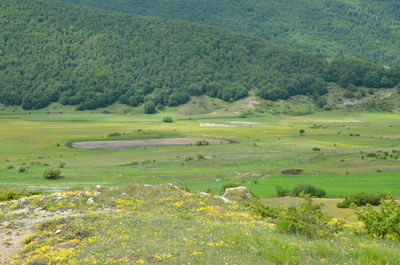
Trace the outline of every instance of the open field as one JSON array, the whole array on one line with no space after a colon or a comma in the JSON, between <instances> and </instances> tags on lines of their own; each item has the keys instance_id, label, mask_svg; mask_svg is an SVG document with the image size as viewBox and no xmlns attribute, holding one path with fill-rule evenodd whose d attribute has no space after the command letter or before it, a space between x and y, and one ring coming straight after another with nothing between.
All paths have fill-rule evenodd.
<instances>
[{"instance_id":1,"label":"open field","mask_svg":"<svg viewBox=\"0 0 400 265\"><path fill-rule=\"evenodd\" d=\"M248 187L253 193L262 198L274 195L276 185L291 188L300 183L312 184L326 190L328 197L344 196L363 191L375 193L390 192L396 196L400 196L400 163L398 155L400 151L400 115L392 113L373 113L345 111L324 112L299 116L275 116L259 113L241 119L238 114L220 112L215 114L183 115L175 108L168 109L163 113L151 115L139 114L140 110L117 105L110 108L112 114L102 114L102 110L75 112L72 107L53 105L44 110L25 112L15 108L2 108L0 115L0 187L14 187L48 191L65 190L74 187L90 187L95 185L112 186L122 186L134 183L160 183L171 182L194 191L206 191L220 192L223 185L229 183L240 183ZM237 142L225 145L191 146L170 146L113 151L101 150L81 150L69 148L66 144L74 141L95 140L111 140L106 136L113 132L126 133L114 139L123 140L174 137L208 137L231 140ZM42 173L47 167L60 167L63 178L55 181L43 179ZM292 168L304 170L301 175L282 175L281 171ZM174 123L161 122L164 116L172 116ZM298 134L301 129L306 130L304 135ZM24 167L25 172L18 172Z\"/></svg>"}]
</instances>

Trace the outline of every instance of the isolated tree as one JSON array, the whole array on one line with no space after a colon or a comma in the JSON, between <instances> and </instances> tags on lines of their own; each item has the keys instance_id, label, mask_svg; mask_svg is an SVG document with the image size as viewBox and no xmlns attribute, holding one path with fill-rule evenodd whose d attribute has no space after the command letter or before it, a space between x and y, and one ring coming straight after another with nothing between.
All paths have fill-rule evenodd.
<instances>
[{"instance_id":1,"label":"isolated tree","mask_svg":"<svg viewBox=\"0 0 400 265\"><path fill-rule=\"evenodd\" d=\"M299 129L299 133L302 137L304 135L305 131L306 130L302 129L300 131Z\"/></svg>"},{"instance_id":2,"label":"isolated tree","mask_svg":"<svg viewBox=\"0 0 400 265\"><path fill-rule=\"evenodd\" d=\"M147 114L151 114L155 113L156 109L155 103L152 101L147 101L144 105L144 112Z\"/></svg>"}]
</instances>

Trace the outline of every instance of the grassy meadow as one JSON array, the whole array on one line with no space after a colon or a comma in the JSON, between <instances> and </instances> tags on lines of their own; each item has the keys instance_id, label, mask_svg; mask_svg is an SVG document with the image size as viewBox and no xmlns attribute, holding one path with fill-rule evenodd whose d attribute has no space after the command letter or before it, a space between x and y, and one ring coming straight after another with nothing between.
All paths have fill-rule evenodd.
<instances>
[{"instance_id":1,"label":"grassy meadow","mask_svg":"<svg viewBox=\"0 0 400 265\"><path fill-rule=\"evenodd\" d=\"M220 192L224 184L238 183L247 187L261 199L275 194L275 185L291 189L298 184L311 184L326 190L328 197L338 197L360 192L380 193L389 192L396 196L400 196L400 162L397 155L400 150L400 115L393 113L370 113L344 110L323 112L295 116L275 115L264 113L251 114L244 118L239 113L225 112L214 112L210 114L184 115L176 108L170 108L161 113L150 115L141 114L142 110L118 105L107 108L111 114L103 114L103 110L75 112L72 108L54 104L45 109L27 112L17 108L5 107L0 108L0 187L25 188L31 190L53 191L66 190L76 187L111 186L124 186L135 183L150 184L170 182L193 191L205 191ZM68 143L80 140L110 140L107 135L114 132L127 133L118 138L129 139L192 136L206 136L237 141L230 144L202 146L176 146L134 149L121 151L83 150L68 148ZM62 178L57 180L47 180L42 176L45 168L61 167ZM282 170L299 169L304 171L299 175L282 175ZM172 116L174 123L162 122L164 116ZM205 159L198 159L198 154L204 155ZM299 130L305 130L304 135L300 135Z\"/></svg>"}]
</instances>

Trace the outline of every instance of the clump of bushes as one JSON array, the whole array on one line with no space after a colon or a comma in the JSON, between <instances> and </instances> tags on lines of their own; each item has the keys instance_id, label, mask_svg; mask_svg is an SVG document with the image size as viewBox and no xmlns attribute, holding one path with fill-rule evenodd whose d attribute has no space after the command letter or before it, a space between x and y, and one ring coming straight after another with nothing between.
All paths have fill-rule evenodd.
<instances>
[{"instance_id":1,"label":"clump of bushes","mask_svg":"<svg viewBox=\"0 0 400 265\"><path fill-rule=\"evenodd\" d=\"M306 201L298 206L291 206L284 210L280 212L278 217L276 221L276 227L277 231L282 232L294 234L301 234L310 238L324 238L329 236L340 231L342 227L341 222L332 222L330 217L322 213L320 205L312 203L311 197L305 196Z\"/></svg>"},{"instance_id":2,"label":"clump of bushes","mask_svg":"<svg viewBox=\"0 0 400 265\"><path fill-rule=\"evenodd\" d=\"M349 208L352 203L353 205L353 203L357 206L364 206L368 204L375 206L377 206L381 204L381 199L385 199L386 195L384 194L370 194L363 192L361 193L355 194L345 198L345 200L338 203L337 202L337 207L340 208Z\"/></svg>"},{"instance_id":3,"label":"clump of bushes","mask_svg":"<svg viewBox=\"0 0 400 265\"><path fill-rule=\"evenodd\" d=\"M318 147L315 147L311 150L314 151L320 151L322 150Z\"/></svg>"},{"instance_id":4,"label":"clump of bushes","mask_svg":"<svg viewBox=\"0 0 400 265\"><path fill-rule=\"evenodd\" d=\"M321 198L326 196L326 194L325 190L317 188L311 185L307 184L300 184L295 187L294 187L292 191L289 190L280 186L276 186L276 192L278 197L292 196L299 197L303 195L304 194L314 197Z\"/></svg>"},{"instance_id":5,"label":"clump of bushes","mask_svg":"<svg viewBox=\"0 0 400 265\"><path fill-rule=\"evenodd\" d=\"M57 179L61 177L61 171L59 169L53 168L49 168L44 171L43 176L47 179Z\"/></svg>"},{"instance_id":6,"label":"clump of bushes","mask_svg":"<svg viewBox=\"0 0 400 265\"><path fill-rule=\"evenodd\" d=\"M205 158L206 157L202 154L197 154L197 159L200 160L204 160Z\"/></svg>"},{"instance_id":7,"label":"clump of bushes","mask_svg":"<svg viewBox=\"0 0 400 265\"><path fill-rule=\"evenodd\" d=\"M292 194L295 196L299 196L302 194L306 194L312 196L310 197L315 197L320 198L325 197L326 193L325 190L317 188L311 185L307 184L299 184L292 190Z\"/></svg>"},{"instance_id":8,"label":"clump of bushes","mask_svg":"<svg viewBox=\"0 0 400 265\"><path fill-rule=\"evenodd\" d=\"M289 196L291 195L291 191L288 189L284 188L280 186L276 186L276 192L278 197L284 197Z\"/></svg>"},{"instance_id":9,"label":"clump of bushes","mask_svg":"<svg viewBox=\"0 0 400 265\"><path fill-rule=\"evenodd\" d=\"M332 218L322 213L320 205L313 203L310 196L304 196L305 202L304 202L297 206L291 206L287 208L267 206L265 205L257 199L250 201L241 201L242 204L252 212L265 218L270 218L276 224L276 228L278 232L294 234L300 234L312 238L325 238L335 234L342 230L343 226L342 222L336 220L332 222Z\"/></svg>"},{"instance_id":10,"label":"clump of bushes","mask_svg":"<svg viewBox=\"0 0 400 265\"><path fill-rule=\"evenodd\" d=\"M0 189L0 201L15 200L20 198L26 196L32 195L33 194L24 190L8 189Z\"/></svg>"},{"instance_id":11,"label":"clump of bushes","mask_svg":"<svg viewBox=\"0 0 400 265\"><path fill-rule=\"evenodd\" d=\"M123 134L119 132L112 132L114 133L110 133L106 136L109 137L115 137L120 136Z\"/></svg>"},{"instance_id":12,"label":"clump of bushes","mask_svg":"<svg viewBox=\"0 0 400 265\"><path fill-rule=\"evenodd\" d=\"M393 199L388 201L383 201L379 209L378 210L374 210L371 205L367 205L364 209L356 209L356 214L359 220L363 222L366 230L369 235L375 237L391 239L395 240L400 241L400 231L399 227L400 219L400 204Z\"/></svg>"},{"instance_id":13,"label":"clump of bushes","mask_svg":"<svg viewBox=\"0 0 400 265\"><path fill-rule=\"evenodd\" d=\"M163 122L168 123L173 123L174 122L172 117L168 116L163 118Z\"/></svg>"},{"instance_id":14,"label":"clump of bushes","mask_svg":"<svg viewBox=\"0 0 400 265\"><path fill-rule=\"evenodd\" d=\"M209 145L209 142L205 140L200 140L196 142L197 147L198 146Z\"/></svg>"}]
</instances>

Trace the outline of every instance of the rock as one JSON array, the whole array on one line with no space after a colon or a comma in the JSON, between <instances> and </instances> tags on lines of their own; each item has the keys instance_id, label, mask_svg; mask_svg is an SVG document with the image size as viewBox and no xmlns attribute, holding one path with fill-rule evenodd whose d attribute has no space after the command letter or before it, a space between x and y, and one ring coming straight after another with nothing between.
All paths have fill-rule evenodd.
<instances>
[{"instance_id":1,"label":"rock","mask_svg":"<svg viewBox=\"0 0 400 265\"><path fill-rule=\"evenodd\" d=\"M59 230L55 231L55 233L56 235L61 233L62 231L63 230Z\"/></svg>"},{"instance_id":2,"label":"rock","mask_svg":"<svg viewBox=\"0 0 400 265\"><path fill-rule=\"evenodd\" d=\"M241 199L244 200L252 200L253 197L249 190L245 187L241 186L233 188L228 188L226 189L224 194L220 197L223 197L229 200Z\"/></svg>"},{"instance_id":3,"label":"rock","mask_svg":"<svg viewBox=\"0 0 400 265\"><path fill-rule=\"evenodd\" d=\"M222 200L225 202L229 202L229 200L223 196L216 196L214 197Z\"/></svg>"},{"instance_id":4,"label":"rock","mask_svg":"<svg viewBox=\"0 0 400 265\"><path fill-rule=\"evenodd\" d=\"M205 197L209 196L209 194L205 192L201 192L199 193L201 197Z\"/></svg>"},{"instance_id":5,"label":"rock","mask_svg":"<svg viewBox=\"0 0 400 265\"><path fill-rule=\"evenodd\" d=\"M91 203L90 204L94 203L94 199L95 198L91 197L87 200L87 203Z\"/></svg>"}]
</instances>

